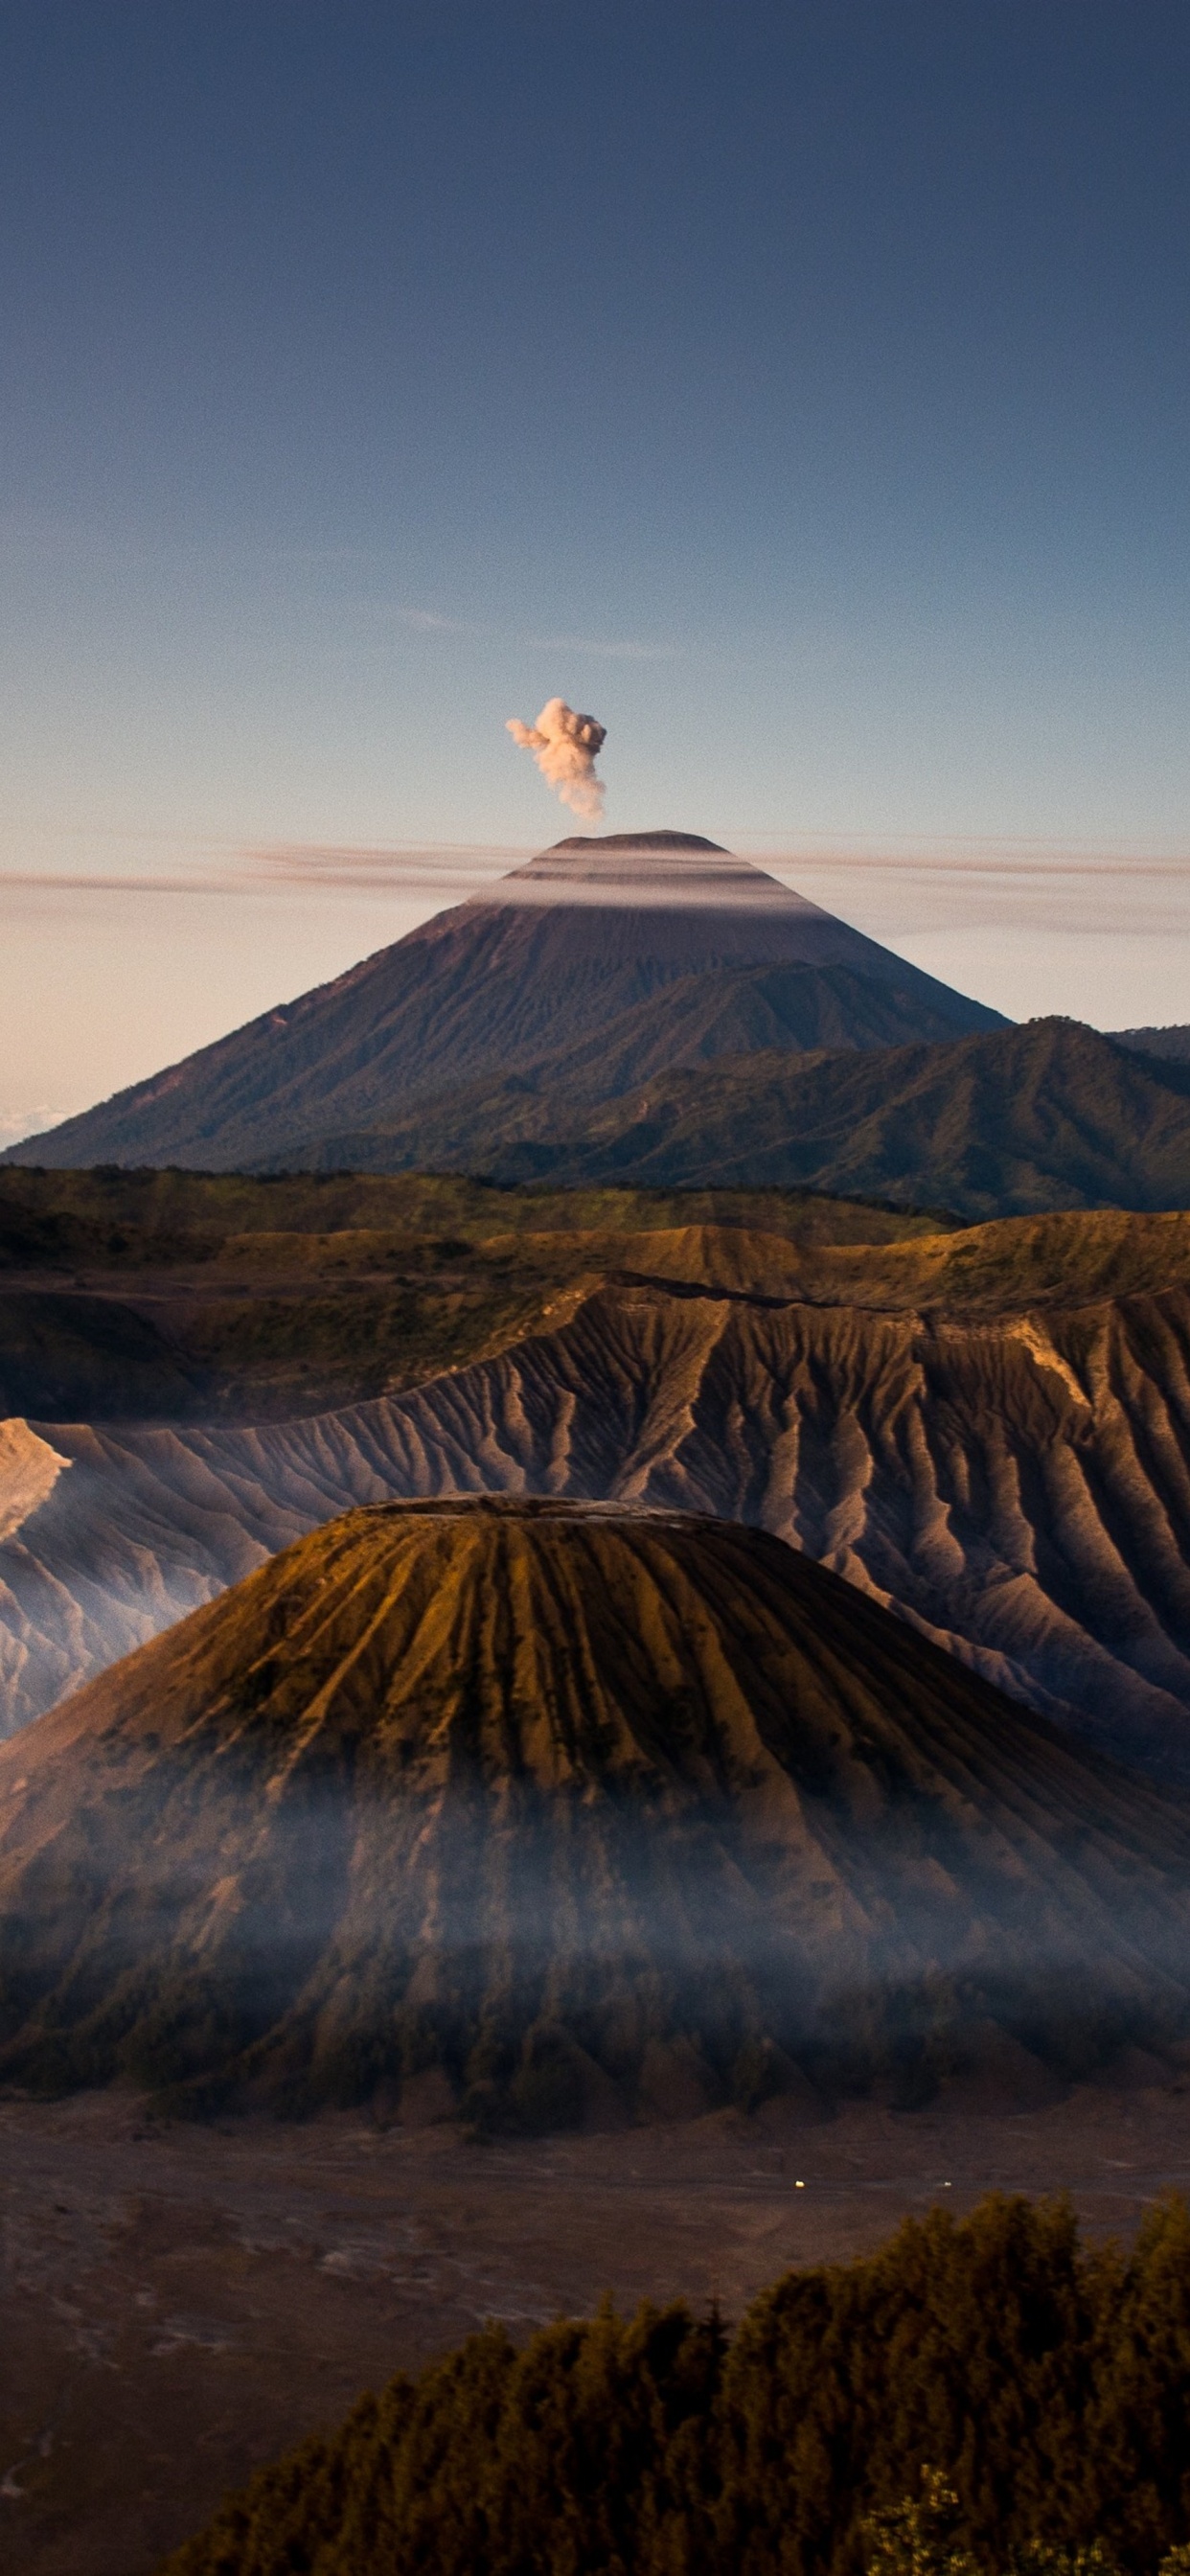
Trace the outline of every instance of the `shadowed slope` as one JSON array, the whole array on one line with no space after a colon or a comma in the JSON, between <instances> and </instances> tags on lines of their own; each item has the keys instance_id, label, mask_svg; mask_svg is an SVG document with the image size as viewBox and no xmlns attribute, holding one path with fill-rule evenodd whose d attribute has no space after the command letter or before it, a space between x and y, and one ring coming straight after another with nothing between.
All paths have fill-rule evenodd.
<instances>
[{"instance_id":1,"label":"shadowed slope","mask_svg":"<svg viewBox=\"0 0 1190 2576\"><path fill-rule=\"evenodd\" d=\"M1183 1063L1190 1061L1190 1027L1182 1023L1163 1026L1146 1026L1111 1033L1118 1043L1136 1052Z\"/></svg>"},{"instance_id":2,"label":"shadowed slope","mask_svg":"<svg viewBox=\"0 0 1190 2576\"><path fill-rule=\"evenodd\" d=\"M790 2082L795 2057L840 2081L896 2060L924 2064L989 2013L1064 2064L1100 2052L1113 2034L1180 2030L1190 1975L1190 1807L1095 1763L873 1605L766 1534L697 1518L550 1503L453 1500L348 1514L64 1704L0 1755L0 1876L5 2072L43 2085L103 2079L121 2069L151 2084L195 2084L203 2101L246 2088L280 2099L351 2098L437 2069L479 2114L548 2123L617 2104L676 2111Z\"/></svg>"},{"instance_id":3,"label":"shadowed slope","mask_svg":"<svg viewBox=\"0 0 1190 2576\"><path fill-rule=\"evenodd\" d=\"M803 969L793 1020L836 1033L846 1026L850 990L857 1044L999 1026L1001 1016L952 991L750 865L696 836L663 833L565 842L504 879L493 893L452 908L322 988L300 997L44 1136L24 1140L4 1160L55 1165L175 1163L208 1171L305 1159L304 1140L327 1129L375 1125L425 1094L511 1070L553 1050L595 1042L609 1021L691 979L747 965ZM811 987L818 973L829 978L818 1019Z\"/></svg>"},{"instance_id":4,"label":"shadowed slope","mask_svg":"<svg viewBox=\"0 0 1190 2576\"><path fill-rule=\"evenodd\" d=\"M483 1171L495 1179L676 1188L707 1183L809 1188L954 1209L970 1220L1100 1205L1152 1210L1190 1205L1190 1101L1186 1066L1143 1056L1073 1021L1054 1018L938 1044L801 1054L771 1049L656 1066L644 1089L596 1093L593 1070L555 1057L515 1078L426 1100L372 1133L310 1130L303 1159L313 1165L383 1172L418 1163Z\"/></svg>"}]
</instances>

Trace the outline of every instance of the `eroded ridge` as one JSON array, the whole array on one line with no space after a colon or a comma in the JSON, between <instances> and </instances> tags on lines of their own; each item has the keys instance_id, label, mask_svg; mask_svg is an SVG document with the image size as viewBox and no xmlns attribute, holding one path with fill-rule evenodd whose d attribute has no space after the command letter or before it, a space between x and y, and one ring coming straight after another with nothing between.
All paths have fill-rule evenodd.
<instances>
[{"instance_id":1,"label":"eroded ridge","mask_svg":"<svg viewBox=\"0 0 1190 2576\"><path fill-rule=\"evenodd\" d=\"M243 1430L47 1428L43 1440L68 1466L0 1546L0 1693L8 1731L305 1532L353 1504L463 1491L642 1500L715 1513L768 1528L886 1602L991 1680L1135 1759L1190 1774L1190 1292L1180 1286L1073 1307L965 1319L764 1297L641 1280L601 1285L560 1328L408 1393L296 1423Z\"/></svg>"},{"instance_id":2,"label":"eroded ridge","mask_svg":"<svg viewBox=\"0 0 1190 2576\"><path fill-rule=\"evenodd\" d=\"M1190 2020L1190 1798L1101 1761L770 1533L686 1510L503 1494L382 1505L341 1515L63 1702L0 1752L0 2077L50 2092L124 2076L193 2111L270 2100L280 2108L425 2093L494 2129L666 2115L823 2085L831 2096L894 2066L915 2066L923 2085L985 2051L988 2027L1058 2067L1094 2063L1122 2041L1176 2051Z\"/></svg>"}]
</instances>

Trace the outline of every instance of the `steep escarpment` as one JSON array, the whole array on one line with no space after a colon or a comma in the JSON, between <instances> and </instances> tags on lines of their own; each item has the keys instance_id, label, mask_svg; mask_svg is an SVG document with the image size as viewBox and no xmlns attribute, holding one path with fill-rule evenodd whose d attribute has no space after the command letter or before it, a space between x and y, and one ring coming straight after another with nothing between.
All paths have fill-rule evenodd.
<instances>
[{"instance_id":1,"label":"steep escarpment","mask_svg":"<svg viewBox=\"0 0 1190 2576\"><path fill-rule=\"evenodd\" d=\"M104 2080L119 2072L196 2099L347 2100L435 2075L472 2116L534 2124L751 2099L811 2074L835 2086L893 2071L927 2086L993 2022L1060 2066L1095 2063L1123 2034L1173 2042L1190 2016L1190 1799L1162 1794L1078 1750L853 1589L766 1533L683 1513L495 1497L375 1508L337 1520L53 1711L0 1756L0 2074L41 2086Z\"/></svg>"}]
</instances>

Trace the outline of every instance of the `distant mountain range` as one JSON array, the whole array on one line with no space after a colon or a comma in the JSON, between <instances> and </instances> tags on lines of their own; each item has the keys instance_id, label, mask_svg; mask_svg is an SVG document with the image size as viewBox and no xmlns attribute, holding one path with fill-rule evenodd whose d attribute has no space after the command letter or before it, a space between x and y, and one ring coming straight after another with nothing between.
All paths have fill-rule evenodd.
<instances>
[{"instance_id":1,"label":"distant mountain range","mask_svg":"<svg viewBox=\"0 0 1190 2576\"><path fill-rule=\"evenodd\" d=\"M822 2083L832 2092L894 2072L908 2101L923 2099L954 2064L1010 2036L1064 2073L1097 2065L1121 2039L1163 2044L1190 2021L1190 1800L1119 1772L1009 1700L858 1591L765 1532L688 1514L532 1498L455 1498L353 1512L307 1538L0 1748L0 2078L52 2090L126 2077L191 2110L264 2100L286 2110L378 2098L527 2130L677 2117Z\"/></svg>"},{"instance_id":2,"label":"distant mountain range","mask_svg":"<svg viewBox=\"0 0 1190 2576\"><path fill-rule=\"evenodd\" d=\"M1118 1042L1134 1051L1169 1060L1183 1062L1190 1061L1190 1025L1173 1024L1165 1026L1146 1026L1114 1032Z\"/></svg>"},{"instance_id":3,"label":"distant mountain range","mask_svg":"<svg viewBox=\"0 0 1190 2576\"><path fill-rule=\"evenodd\" d=\"M694 835L665 832L565 841L501 881L498 891L454 907L338 978L95 1108L12 1148L3 1160L63 1167L114 1163L218 1170L312 1163L326 1137L399 1125L417 1105L464 1085L490 1084L564 1057L576 1082L607 1096L673 1066L766 1049L875 1048L1005 1027L999 1014L951 990L745 861Z\"/></svg>"},{"instance_id":4,"label":"distant mountain range","mask_svg":"<svg viewBox=\"0 0 1190 2576\"><path fill-rule=\"evenodd\" d=\"M473 1170L497 1180L677 1186L799 1187L953 1211L968 1219L1104 1206L1149 1210L1190 1206L1190 1067L1141 1055L1075 1021L1051 1018L942 1043L800 1053L767 1045L701 1062L671 1057L621 1092L609 1077L624 1060L620 1022L607 1032L601 1051L553 1056L497 1082L476 1083L415 1106L398 1122L309 1141L305 1157L314 1168L383 1172L415 1168ZM685 999L679 989L652 1035L658 1059ZM750 981L755 1002L769 978L759 969Z\"/></svg>"},{"instance_id":5,"label":"distant mountain range","mask_svg":"<svg viewBox=\"0 0 1190 2576\"><path fill-rule=\"evenodd\" d=\"M1110 1037L1063 1018L1014 1025L934 980L730 852L689 834L568 840L344 975L83 1115L8 1149L4 1162L52 1168L162 1166L217 1172L453 1172L564 1185L799 1188L952 1212L965 1219L1104 1206L1147 1211L1190 1206L1190 1030L1135 1029Z\"/></svg>"}]
</instances>

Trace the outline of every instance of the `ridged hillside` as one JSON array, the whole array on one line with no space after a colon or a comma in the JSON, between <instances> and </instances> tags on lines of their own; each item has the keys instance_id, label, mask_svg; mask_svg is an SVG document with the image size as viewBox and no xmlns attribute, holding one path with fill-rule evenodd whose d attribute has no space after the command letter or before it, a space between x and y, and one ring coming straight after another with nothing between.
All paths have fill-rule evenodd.
<instances>
[{"instance_id":1,"label":"ridged hillside","mask_svg":"<svg viewBox=\"0 0 1190 2576\"><path fill-rule=\"evenodd\" d=\"M1138 1053L1071 1020L1049 1019L944 1043L806 1054L771 1049L720 1055L712 1065L677 1057L655 1066L643 1088L616 1090L593 1063L554 1057L499 1085L476 1086L422 1103L376 1132L311 1130L302 1158L312 1166L392 1172L414 1164L481 1171L496 1179L594 1185L796 1187L953 1209L970 1220L1078 1207L1177 1208L1190 1204L1190 1080L1185 1066ZM616 1063L615 1029L608 1035L608 1062Z\"/></svg>"},{"instance_id":2,"label":"ridged hillside","mask_svg":"<svg viewBox=\"0 0 1190 2576\"><path fill-rule=\"evenodd\" d=\"M940 1219L815 1194L517 1190L451 1176L209 1175L109 1167L81 1173L11 1168L0 1174L0 1415L54 1421L290 1419L398 1391L507 1346L541 1325L576 1284L613 1271L672 1266L673 1246L701 1227L724 1245L765 1238L765 1275L784 1245L878 1242L932 1232ZM726 1250L727 1276L739 1281L744 1266Z\"/></svg>"},{"instance_id":3,"label":"ridged hillside","mask_svg":"<svg viewBox=\"0 0 1190 2576\"><path fill-rule=\"evenodd\" d=\"M1172 2039L1190 2016L1190 1805L1095 1762L847 1586L764 1533L695 1517L535 1501L448 1500L348 1514L95 1683L0 1753L1 2075L50 2088L125 2074L184 2099L348 2100L436 2077L472 2117L535 2126L627 2113L672 2115L818 2078L837 2086L887 2072L926 2088L997 2024L1064 2068L1096 2063L1121 2036Z\"/></svg>"},{"instance_id":4,"label":"ridged hillside","mask_svg":"<svg viewBox=\"0 0 1190 2576\"><path fill-rule=\"evenodd\" d=\"M493 1357L392 1397L302 1420L249 1427L10 1424L0 1458L0 1703L6 1732L348 1506L463 1490L654 1502L765 1527L887 1603L990 1680L1165 1778L1190 1774L1190 1217L1101 1214L1018 1221L900 1244L791 1247L734 1229L663 1229L616 1262L619 1277L578 1284L540 1329Z\"/></svg>"},{"instance_id":5,"label":"ridged hillside","mask_svg":"<svg viewBox=\"0 0 1190 2576\"><path fill-rule=\"evenodd\" d=\"M557 1050L597 1048L607 1027L627 1013L622 1080L630 1080L643 1043L658 1062L758 1043L881 1045L1001 1025L1000 1015L954 992L756 868L696 836L666 832L566 841L503 880L495 892L454 907L339 977L48 1133L11 1148L5 1160L46 1165L175 1164L208 1171L306 1164L309 1136L384 1123L416 1099L481 1077L488 1081ZM733 976L749 967L790 971L765 994L733 989ZM671 1036L665 1035L672 992L676 1013Z\"/></svg>"},{"instance_id":6,"label":"ridged hillside","mask_svg":"<svg viewBox=\"0 0 1190 2576\"><path fill-rule=\"evenodd\" d=\"M1115 1032L1117 1042L1139 1053L1184 1063L1190 1060L1190 1027L1182 1023L1163 1026L1147 1026Z\"/></svg>"}]
</instances>

